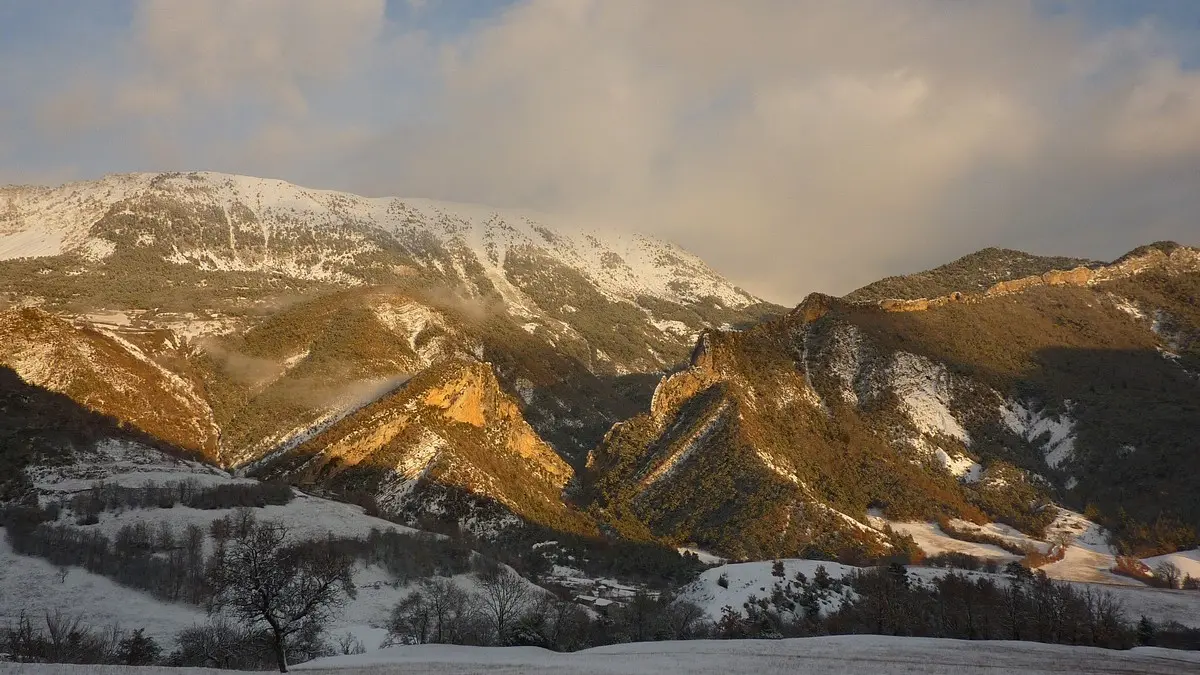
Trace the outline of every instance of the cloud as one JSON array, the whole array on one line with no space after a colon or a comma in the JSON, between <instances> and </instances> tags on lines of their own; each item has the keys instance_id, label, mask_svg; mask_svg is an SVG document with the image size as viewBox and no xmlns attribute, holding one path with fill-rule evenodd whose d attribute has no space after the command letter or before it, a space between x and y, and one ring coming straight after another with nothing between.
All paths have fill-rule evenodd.
<instances>
[{"instance_id":1,"label":"cloud","mask_svg":"<svg viewBox=\"0 0 1200 675\"><path fill-rule=\"evenodd\" d=\"M443 48L433 123L403 125L354 157L355 184L377 193L399 182L416 194L563 211L604 223L663 234L684 244L748 287L780 301L795 302L811 289L843 292L881 276L935 264L985 245L1022 246L1053 253L1113 255L1144 240L1138 227L1161 216L1153 210L1125 223L1107 222L1101 234L1085 221L1108 204L1140 193L1148 176L1185 178L1168 164L1200 156L1197 76L1163 53L1152 25L1144 23L1092 35L1075 15L1041 15L1028 3L726 2L665 3L530 0ZM1066 205L1055 186L1082 191L1093 204ZM974 214L961 196L976 195L998 214ZM1003 197L1021 208L995 203L997 185L1020 189ZM1198 231L1179 221L1162 229L1179 237Z\"/></svg>"},{"instance_id":2,"label":"cloud","mask_svg":"<svg viewBox=\"0 0 1200 675\"><path fill-rule=\"evenodd\" d=\"M275 176L323 187L527 207L598 225L645 231L682 243L746 288L780 302L795 303L810 291L845 292L884 275L914 271L991 244L1055 254L1112 257L1156 237L1198 240L1196 174L1200 164L1200 74L1186 55L1200 38L1151 15L1097 23L1083 3L1050 14L1039 2L697 0L685 4L628 0L520 0L488 14L447 22L444 13L464 11L457 3L419 3L389 19L383 2L244 0L186 4L148 0L136 5L128 36L89 71L37 100L45 137L82 143L105 168L213 169ZM441 32L430 27L449 23L462 29Z\"/></svg>"},{"instance_id":3,"label":"cloud","mask_svg":"<svg viewBox=\"0 0 1200 675\"><path fill-rule=\"evenodd\" d=\"M304 113L308 106L303 91L305 81L322 81L345 75L382 28L385 5L383 0L342 0L334 4L319 0L215 0L182 4L171 0L142 0L135 15L134 28L139 56L148 59L143 77L121 92L130 106L147 105L168 110L189 97L212 100L265 96L278 107L293 113Z\"/></svg>"},{"instance_id":4,"label":"cloud","mask_svg":"<svg viewBox=\"0 0 1200 675\"><path fill-rule=\"evenodd\" d=\"M195 130L217 123L228 136L242 136L236 125L265 120L274 123L311 117L313 101L321 96L322 90L354 74L370 56L384 25L385 0L344 0L333 4L319 0L218 0L184 4L169 0L138 0L134 6L129 32L110 52L98 54L94 64L80 64L63 88L52 93L41 105L41 126L49 136L107 130L132 123L171 134L182 133L185 141L195 139Z\"/></svg>"}]
</instances>

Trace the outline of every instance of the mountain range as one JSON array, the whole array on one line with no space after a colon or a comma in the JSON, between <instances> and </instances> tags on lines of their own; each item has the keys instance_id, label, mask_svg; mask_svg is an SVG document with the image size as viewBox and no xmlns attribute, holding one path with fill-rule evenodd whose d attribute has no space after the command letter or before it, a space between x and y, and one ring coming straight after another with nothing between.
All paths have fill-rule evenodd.
<instances>
[{"instance_id":1,"label":"mountain range","mask_svg":"<svg viewBox=\"0 0 1200 675\"><path fill-rule=\"evenodd\" d=\"M489 537L526 522L562 532L692 545L732 558L811 557L880 558L916 547L894 524L915 521L1000 523L1042 539L1061 504L1107 527L1119 548L1145 557L1196 545L1200 518L1195 431L1200 428L1200 250L1166 242L1142 247L1111 263L987 249L927 272L881 280L839 298L814 293L792 310L767 303L732 284L685 250L650 237L557 226L544 216L414 199L366 198L236 175L189 173L120 175L66 186L0 188L0 362L4 420L0 494L17 500L37 493L29 473L101 442L137 444L332 496L364 496L391 517L410 522L439 517Z\"/></svg>"}]
</instances>

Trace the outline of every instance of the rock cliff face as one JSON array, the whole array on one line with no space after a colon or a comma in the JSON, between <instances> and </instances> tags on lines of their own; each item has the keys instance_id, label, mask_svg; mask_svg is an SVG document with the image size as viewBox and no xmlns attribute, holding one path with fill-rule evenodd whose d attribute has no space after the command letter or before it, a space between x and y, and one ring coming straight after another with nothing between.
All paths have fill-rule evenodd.
<instances>
[{"instance_id":1,"label":"rock cliff face","mask_svg":"<svg viewBox=\"0 0 1200 675\"><path fill-rule=\"evenodd\" d=\"M394 392L358 410L293 449L261 462L255 473L266 477L281 478L319 489L370 493L386 511L416 519L432 513L468 523L483 523L489 528L510 515L550 527L579 532L592 531L592 525L563 502L563 492L574 471L527 425L516 402L502 390L489 364L463 359L443 362L408 381Z\"/></svg>"}]
</instances>

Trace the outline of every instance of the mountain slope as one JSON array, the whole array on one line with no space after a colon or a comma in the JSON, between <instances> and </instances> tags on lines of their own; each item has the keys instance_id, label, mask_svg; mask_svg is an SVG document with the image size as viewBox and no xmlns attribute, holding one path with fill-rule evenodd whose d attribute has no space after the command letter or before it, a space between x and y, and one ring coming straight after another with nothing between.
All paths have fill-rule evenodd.
<instances>
[{"instance_id":1,"label":"mountain slope","mask_svg":"<svg viewBox=\"0 0 1200 675\"><path fill-rule=\"evenodd\" d=\"M1096 512L1127 548L1141 553L1193 545L1200 514L1195 489L1193 430L1200 427L1196 390L1200 252L1182 247L1150 247L1109 266L998 283L982 293L954 295L916 303L854 303L814 294L788 316L739 332L709 332L702 336L689 368L661 380L649 412L617 426L589 458L588 498L596 516L632 533L644 522L652 533L736 557L835 554L851 549L870 554L900 543L872 525L869 512L894 520L958 518L982 522L991 518L1037 534L1053 519L1052 499Z\"/></svg>"},{"instance_id":2,"label":"mountain slope","mask_svg":"<svg viewBox=\"0 0 1200 675\"><path fill-rule=\"evenodd\" d=\"M372 494L382 509L415 521L425 515L440 515L459 522L496 520L508 512L525 520L563 531L587 531L593 528L563 503L563 491L575 472L530 428L513 398L503 392L490 366L470 358L446 361L424 371L392 393L356 411L290 451L267 458L254 471L261 476L286 478L300 485L315 485L325 489Z\"/></svg>"},{"instance_id":3,"label":"mountain slope","mask_svg":"<svg viewBox=\"0 0 1200 675\"><path fill-rule=\"evenodd\" d=\"M0 312L0 363L12 369L29 384L66 395L87 409L111 417L166 443L211 457L216 455L220 434L213 420L211 410L195 382L164 366L153 354L121 336L85 325L77 325L37 309L24 309ZM170 336L160 334L141 337L163 351L173 351L174 344L161 345L156 342Z\"/></svg>"}]
</instances>

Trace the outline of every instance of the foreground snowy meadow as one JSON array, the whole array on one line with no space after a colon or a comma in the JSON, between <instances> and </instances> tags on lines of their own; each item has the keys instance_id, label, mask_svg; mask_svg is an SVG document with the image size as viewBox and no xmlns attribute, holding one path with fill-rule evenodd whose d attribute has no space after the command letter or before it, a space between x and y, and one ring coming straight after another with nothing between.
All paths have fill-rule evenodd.
<instances>
[{"instance_id":1,"label":"foreground snowy meadow","mask_svg":"<svg viewBox=\"0 0 1200 675\"><path fill-rule=\"evenodd\" d=\"M436 645L394 648L361 655L333 657L295 666L294 671L343 675L441 675L483 673L489 674L642 675L666 673L783 675L806 674L848 675L925 673L937 675L1080 673L1171 675L1200 672L1200 653L1148 648L1118 651L1023 642L987 642L877 636L838 636L767 641L747 640L636 643L597 648L566 655L533 648L476 648ZM0 664L0 673L7 675L192 675L232 672L189 668Z\"/></svg>"}]
</instances>

